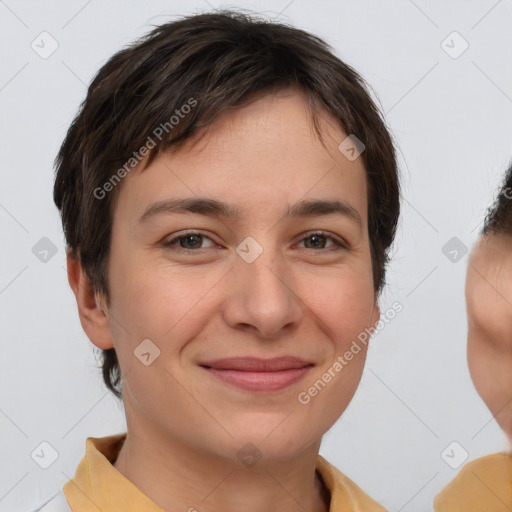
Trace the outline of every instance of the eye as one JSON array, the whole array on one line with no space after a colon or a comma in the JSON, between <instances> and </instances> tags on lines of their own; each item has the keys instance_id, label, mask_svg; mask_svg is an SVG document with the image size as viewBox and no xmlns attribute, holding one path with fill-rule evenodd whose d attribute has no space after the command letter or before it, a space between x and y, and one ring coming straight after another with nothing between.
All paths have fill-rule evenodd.
<instances>
[{"instance_id":1,"label":"eye","mask_svg":"<svg viewBox=\"0 0 512 512\"><path fill-rule=\"evenodd\" d=\"M306 243L306 249L320 249L333 250L348 249L347 245L343 243L334 237L330 236L323 232L322 231L308 233L300 242L301 244L304 240ZM331 243L330 247L326 247L326 244L329 240Z\"/></svg>"},{"instance_id":2,"label":"eye","mask_svg":"<svg viewBox=\"0 0 512 512\"><path fill-rule=\"evenodd\" d=\"M209 247L212 247L216 245L210 238L200 233L194 232L190 232L174 238L168 241L163 243L163 246L167 248L173 248L173 246L176 246L177 250L191 251L195 251L200 249L208 248L201 245L206 240L210 241Z\"/></svg>"},{"instance_id":3,"label":"eye","mask_svg":"<svg viewBox=\"0 0 512 512\"><path fill-rule=\"evenodd\" d=\"M162 244L165 248L169 248L174 250L190 252L198 252L199 250L219 246L212 239L205 235L197 232L189 232L175 237L168 241ZM321 231L311 232L306 234L298 244L305 243L305 249L333 251L349 248L347 244ZM202 244L210 242L205 246Z\"/></svg>"}]
</instances>

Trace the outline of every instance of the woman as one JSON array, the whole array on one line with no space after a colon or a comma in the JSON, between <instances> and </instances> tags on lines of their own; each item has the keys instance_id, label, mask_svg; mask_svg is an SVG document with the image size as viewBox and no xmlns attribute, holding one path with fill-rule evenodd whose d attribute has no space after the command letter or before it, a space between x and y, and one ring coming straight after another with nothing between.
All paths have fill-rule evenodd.
<instances>
[{"instance_id":1,"label":"woman","mask_svg":"<svg viewBox=\"0 0 512 512\"><path fill-rule=\"evenodd\" d=\"M379 319L378 298L399 213L399 183L392 139L360 76L334 55L323 41L301 30L230 12L192 16L163 25L110 59L96 76L58 154L54 198L62 216L68 249L68 272L83 328L94 345L102 350L104 383L125 403L127 433L86 440L86 455L61 493L73 511L245 510L378 511L384 510L359 487L318 454L322 437L346 409L360 382L367 350L366 342L351 350L360 334L374 328Z\"/></svg>"}]
</instances>

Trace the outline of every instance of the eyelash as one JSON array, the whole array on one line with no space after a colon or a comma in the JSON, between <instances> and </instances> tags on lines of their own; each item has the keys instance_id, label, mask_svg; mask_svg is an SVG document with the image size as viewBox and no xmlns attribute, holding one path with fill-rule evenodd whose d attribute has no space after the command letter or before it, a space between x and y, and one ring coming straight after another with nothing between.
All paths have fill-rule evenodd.
<instances>
[{"instance_id":1,"label":"eyelash","mask_svg":"<svg viewBox=\"0 0 512 512\"><path fill-rule=\"evenodd\" d=\"M336 247L315 249L313 248L305 248L316 252L323 251L330 251L347 250L349 249L348 244L342 242L322 231L307 232L300 241L301 242L314 236L319 236L332 241ZM171 247L181 240L193 235L199 235L204 238L211 240L215 245L215 242L209 237L199 232L188 232L172 239L169 241L162 244L164 247L169 249L187 253L197 253L202 249L189 249L178 247Z\"/></svg>"}]
</instances>

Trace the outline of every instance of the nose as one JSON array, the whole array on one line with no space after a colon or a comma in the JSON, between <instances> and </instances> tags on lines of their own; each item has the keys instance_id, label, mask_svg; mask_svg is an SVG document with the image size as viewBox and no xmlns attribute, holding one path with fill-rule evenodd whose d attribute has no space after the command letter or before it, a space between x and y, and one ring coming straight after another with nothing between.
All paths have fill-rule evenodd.
<instances>
[{"instance_id":1,"label":"nose","mask_svg":"<svg viewBox=\"0 0 512 512\"><path fill-rule=\"evenodd\" d=\"M252 262L237 255L233 269L230 273L229 280L227 284L228 292L223 312L225 320L232 328L253 331L259 338L272 339L279 338L286 331L291 331L299 324L303 314L304 306L300 299L298 287L294 273L287 267L284 258L275 250L264 248L262 253Z\"/></svg>"}]
</instances>

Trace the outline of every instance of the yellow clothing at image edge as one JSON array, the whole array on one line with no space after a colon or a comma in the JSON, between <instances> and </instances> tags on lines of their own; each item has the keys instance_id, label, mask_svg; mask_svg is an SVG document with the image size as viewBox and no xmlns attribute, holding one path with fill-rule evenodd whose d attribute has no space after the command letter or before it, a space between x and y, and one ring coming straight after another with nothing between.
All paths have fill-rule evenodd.
<instances>
[{"instance_id":1,"label":"yellow clothing at image edge","mask_svg":"<svg viewBox=\"0 0 512 512\"><path fill-rule=\"evenodd\" d=\"M98 438L90 437L86 439L86 454L77 467L75 476L66 483L60 493L38 510L42 512L96 512L100 510L104 512L164 512L164 510L143 493L111 464L115 461L126 438L126 433ZM318 454L316 470L329 494L330 503L329 512L386 512L386 510L366 494L352 481ZM189 509L195 509L192 502ZM198 511L202 507L197 506Z\"/></svg>"},{"instance_id":2,"label":"yellow clothing at image edge","mask_svg":"<svg viewBox=\"0 0 512 512\"><path fill-rule=\"evenodd\" d=\"M457 475L437 496L434 501L434 512L504 512L512 509L512 455L504 453L498 453L479 458L464 465Z\"/></svg>"}]
</instances>

